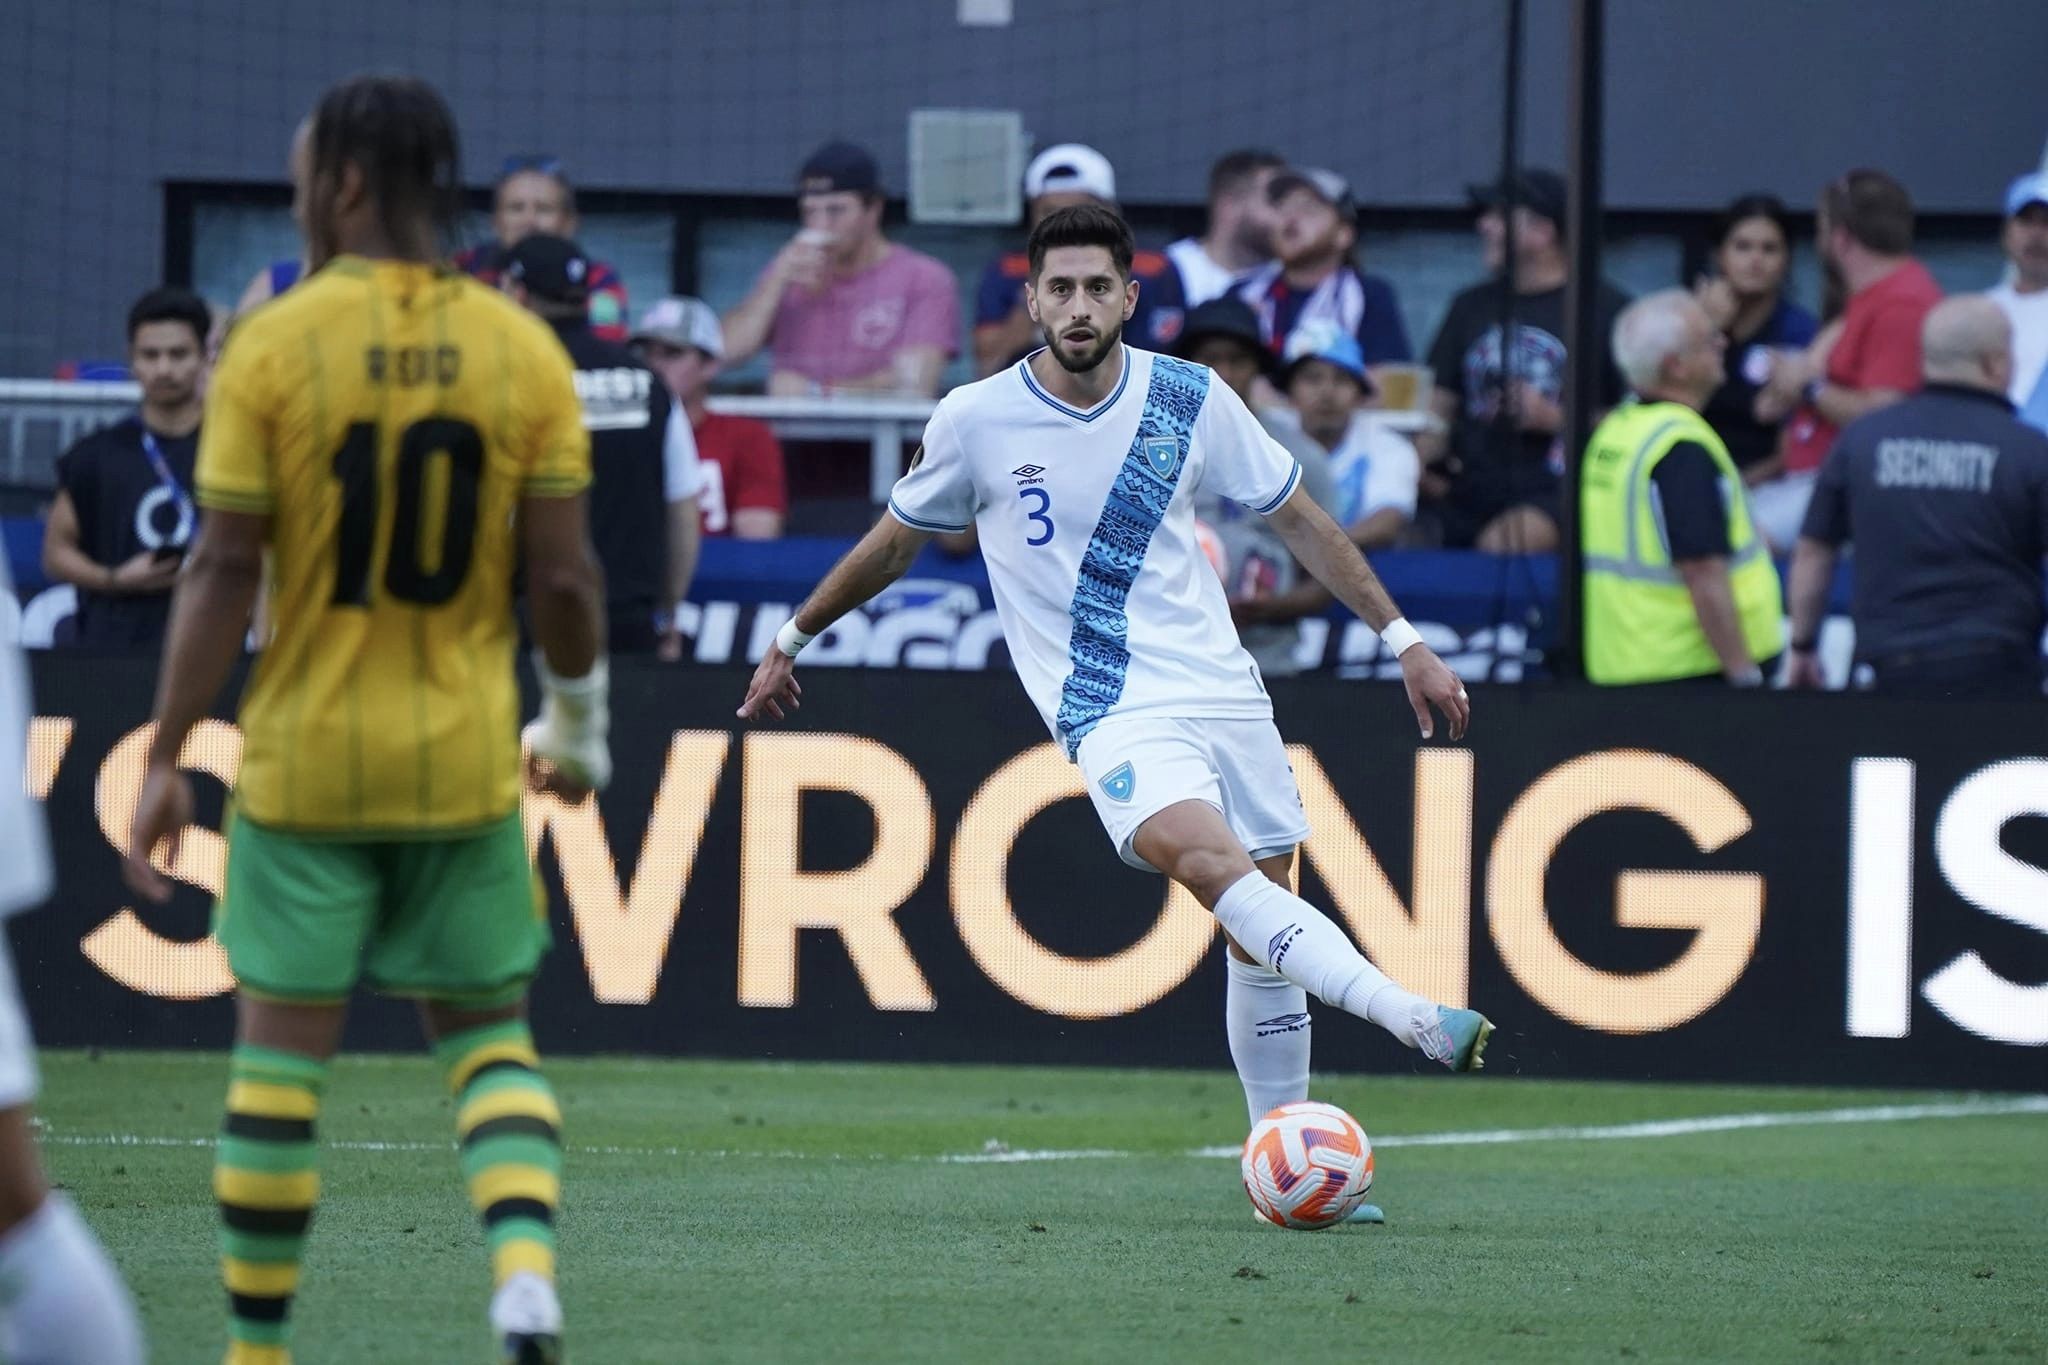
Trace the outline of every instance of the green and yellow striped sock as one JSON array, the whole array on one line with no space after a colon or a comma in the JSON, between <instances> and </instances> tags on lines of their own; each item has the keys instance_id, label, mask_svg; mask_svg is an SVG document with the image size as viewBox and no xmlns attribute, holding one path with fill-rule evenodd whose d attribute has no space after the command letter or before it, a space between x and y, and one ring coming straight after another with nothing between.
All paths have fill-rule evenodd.
<instances>
[{"instance_id":1,"label":"green and yellow striped sock","mask_svg":"<svg viewBox=\"0 0 2048 1365\"><path fill-rule=\"evenodd\" d=\"M230 1307L230 1342L225 1365L289 1365L289 1310L298 1283L300 1258L319 1190L314 1124L328 1067L305 1055L242 1044L233 1050L226 1112L218 1145L213 1182L222 1217L221 1264Z\"/></svg>"},{"instance_id":2,"label":"green and yellow striped sock","mask_svg":"<svg viewBox=\"0 0 2048 1365\"><path fill-rule=\"evenodd\" d=\"M552 1281L555 1275L554 1220L560 1197L560 1112L553 1093L541 1073L529 1030L524 1020L510 1020L442 1038L435 1049L456 1100L462 1170L471 1200L483 1221L490 1246L494 1285L519 1272L534 1272Z\"/></svg>"}]
</instances>

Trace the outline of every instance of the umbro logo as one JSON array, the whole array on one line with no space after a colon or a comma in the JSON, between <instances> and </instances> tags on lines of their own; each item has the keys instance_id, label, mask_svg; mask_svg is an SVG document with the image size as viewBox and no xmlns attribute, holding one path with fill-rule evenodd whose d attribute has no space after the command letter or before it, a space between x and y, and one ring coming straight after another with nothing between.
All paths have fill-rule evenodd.
<instances>
[{"instance_id":1,"label":"umbro logo","mask_svg":"<svg viewBox=\"0 0 2048 1365\"><path fill-rule=\"evenodd\" d=\"M1259 1021L1255 1027L1257 1037L1265 1037L1302 1031L1311 1027L1310 1015L1305 1012L1294 1012Z\"/></svg>"},{"instance_id":2,"label":"umbro logo","mask_svg":"<svg viewBox=\"0 0 2048 1365\"><path fill-rule=\"evenodd\" d=\"M1040 476L1046 472L1045 468L1035 464L1027 463L1010 472L1022 483L1028 483L1038 481Z\"/></svg>"}]
</instances>

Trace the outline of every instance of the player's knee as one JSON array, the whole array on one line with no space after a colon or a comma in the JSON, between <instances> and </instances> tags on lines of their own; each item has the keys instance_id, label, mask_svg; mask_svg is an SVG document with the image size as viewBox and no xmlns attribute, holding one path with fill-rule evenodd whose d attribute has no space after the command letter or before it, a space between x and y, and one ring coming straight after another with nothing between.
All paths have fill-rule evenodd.
<instances>
[{"instance_id":1,"label":"player's knee","mask_svg":"<svg viewBox=\"0 0 2048 1365\"><path fill-rule=\"evenodd\" d=\"M1203 846L1181 849L1174 854L1166 871L1173 880L1191 891L1206 905L1212 905L1229 886L1253 870L1244 854L1234 849Z\"/></svg>"}]
</instances>

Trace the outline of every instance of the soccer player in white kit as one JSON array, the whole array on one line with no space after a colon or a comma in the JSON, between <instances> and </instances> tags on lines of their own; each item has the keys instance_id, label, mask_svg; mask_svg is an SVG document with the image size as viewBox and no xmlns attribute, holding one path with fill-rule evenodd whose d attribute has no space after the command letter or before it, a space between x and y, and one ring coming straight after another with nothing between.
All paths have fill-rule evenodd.
<instances>
[{"instance_id":1,"label":"soccer player in white kit","mask_svg":"<svg viewBox=\"0 0 2048 1365\"><path fill-rule=\"evenodd\" d=\"M26 1365L140 1365L144 1355L133 1305L114 1267L70 1201L49 1189L34 1145L30 1107L39 1085L32 1044L20 999L4 925L0 925L0 1360ZM11 640L0 640L0 919L42 903L51 891L51 870L42 813L24 790L29 696L20 652ZM0 595L13 591L0 558Z\"/></svg>"},{"instance_id":2,"label":"soccer player in white kit","mask_svg":"<svg viewBox=\"0 0 2048 1365\"><path fill-rule=\"evenodd\" d=\"M1220 493L1266 516L1304 566L1396 650L1423 737L1433 733L1432 704L1461 738L1470 715L1466 689L1408 625L1346 533L1299 488L1301 470L1231 389L1204 367L1123 346L1120 331L1137 302L1129 227L1112 210L1085 204L1052 212L1031 233L1026 301L1048 344L1017 364L945 396L929 421L920 455L894 489L887 513L802 604L760 663L738 715L780 718L800 701L794 658L810 640L903 575L929 536L976 526L1007 642L1021 680L1055 737L1082 770L1097 813L1124 861L1172 877L1213 912L1230 939L1226 1028L1253 1122L1277 1105L1306 1098L1309 1067L1307 994L1371 1021L1455 1071L1478 1070L1493 1025L1476 1011L1439 1006L1390 982L1328 917L1291 892L1294 851L1310 830L1257 666L1239 643L1220 581L1197 545L1192 504L1198 492Z\"/></svg>"}]
</instances>

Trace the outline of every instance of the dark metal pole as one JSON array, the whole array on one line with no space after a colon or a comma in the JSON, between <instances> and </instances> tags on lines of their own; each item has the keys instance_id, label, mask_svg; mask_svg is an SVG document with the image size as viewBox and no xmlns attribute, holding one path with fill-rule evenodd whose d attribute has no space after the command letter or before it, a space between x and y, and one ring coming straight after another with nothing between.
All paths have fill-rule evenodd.
<instances>
[{"instance_id":1,"label":"dark metal pole","mask_svg":"<svg viewBox=\"0 0 2048 1365\"><path fill-rule=\"evenodd\" d=\"M1565 304L1569 382L1566 395L1563 440L1564 469L1560 527L1558 647L1552 657L1552 672L1561 677L1582 677L1581 571L1578 530L1580 461L1601 402L1600 377L1610 339L1600 333L1598 302L1601 278L1604 39L1604 0L1572 0L1567 115L1570 193L1567 230L1571 260Z\"/></svg>"},{"instance_id":2,"label":"dark metal pole","mask_svg":"<svg viewBox=\"0 0 2048 1365\"><path fill-rule=\"evenodd\" d=\"M1503 461L1498 467L1509 468L1512 448L1519 439L1519 414L1515 383L1516 262L1514 246L1514 211L1519 199L1520 120L1524 0L1507 0L1506 54L1503 77L1504 100L1500 170L1497 191L1505 238L1501 275L1500 356L1502 389L1490 438L1497 446L1494 455Z\"/></svg>"}]
</instances>

